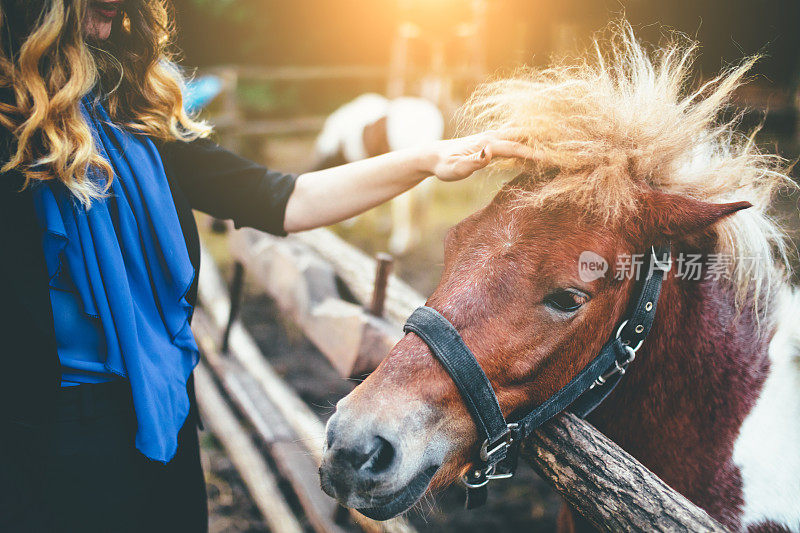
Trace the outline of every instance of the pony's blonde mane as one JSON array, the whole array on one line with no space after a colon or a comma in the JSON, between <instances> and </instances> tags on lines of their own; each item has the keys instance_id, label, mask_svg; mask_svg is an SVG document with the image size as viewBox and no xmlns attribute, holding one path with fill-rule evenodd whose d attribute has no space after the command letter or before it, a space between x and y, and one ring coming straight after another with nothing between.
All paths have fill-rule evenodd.
<instances>
[{"instance_id":1,"label":"pony's blonde mane","mask_svg":"<svg viewBox=\"0 0 800 533\"><path fill-rule=\"evenodd\" d=\"M538 153L537 166L558 168L559 172L534 172L535 187L522 193L521 200L531 206L564 199L583 211L608 220L635 213L642 190L654 189L710 202L749 201L754 206L716 224L718 253L731 256L729 276L735 284L738 302L762 300L785 277L787 245L782 229L766 212L779 185L793 186L781 157L760 152L752 137L735 132L738 116L725 120L720 117L754 61L752 57L693 90L688 90L691 68L697 49L697 43L683 36L674 35L670 42L649 54L636 39L628 23L613 24L609 40L595 41L594 59L537 70L526 68L513 77L491 82L479 88L460 112L462 130L511 129ZM524 163L510 161L504 164L518 166Z\"/></svg>"}]
</instances>

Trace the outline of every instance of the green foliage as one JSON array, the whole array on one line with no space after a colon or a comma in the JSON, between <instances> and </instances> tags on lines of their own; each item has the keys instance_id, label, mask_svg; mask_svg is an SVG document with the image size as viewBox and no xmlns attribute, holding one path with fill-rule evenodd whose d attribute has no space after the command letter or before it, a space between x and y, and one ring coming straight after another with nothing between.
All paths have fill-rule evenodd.
<instances>
[{"instance_id":1,"label":"green foliage","mask_svg":"<svg viewBox=\"0 0 800 533\"><path fill-rule=\"evenodd\" d=\"M296 85L291 84L288 86L278 87L275 83L269 82L248 82L246 81L239 84L237 88L237 96L243 107L256 112L265 113L285 111L297 107L298 103L298 94Z\"/></svg>"},{"instance_id":2,"label":"green foliage","mask_svg":"<svg viewBox=\"0 0 800 533\"><path fill-rule=\"evenodd\" d=\"M245 0L190 0L192 4L196 5L199 10L205 11L214 16L224 17L233 22L239 23L244 22L253 15L252 2Z\"/></svg>"}]
</instances>

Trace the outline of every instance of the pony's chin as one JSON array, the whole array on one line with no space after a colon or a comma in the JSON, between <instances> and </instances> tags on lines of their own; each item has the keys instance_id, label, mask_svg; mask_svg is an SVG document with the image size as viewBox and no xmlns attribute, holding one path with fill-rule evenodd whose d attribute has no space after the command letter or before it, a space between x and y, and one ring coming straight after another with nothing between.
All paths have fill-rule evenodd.
<instances>
[{"instance_id":1,"label":"pony's chin","mask_svg":"<svg viewBox=\"0 0 800 533\"><path fill-rule=\"evenodd\" d=\"M405 512L415 505L422 497L428 489L432 479L438 470L439 466L432 466L420 472L402 489L389 497L385 498L385 502L373 507L357 509L360 513L373 520L382 521L393 518Z\"/></svg>"}]
</instances>

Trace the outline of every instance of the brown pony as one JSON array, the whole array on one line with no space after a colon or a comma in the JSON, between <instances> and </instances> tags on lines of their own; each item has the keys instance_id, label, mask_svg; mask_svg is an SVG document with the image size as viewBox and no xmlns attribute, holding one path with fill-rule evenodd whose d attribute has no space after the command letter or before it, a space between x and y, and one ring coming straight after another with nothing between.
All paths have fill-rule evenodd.
<instances>
[{"instance_id":1,"label":"brown pony","mask_svg":"<svg viewBox=\"0 0 800 533\"><path fill-rule=\"evenodd\" d=\"M742 137L720 115L752 61L730 70L692 92L684 92L695 44L677 40L648 54L635 40L629 27L622 23L608 42L597 46L597 61L524 73L482 87L465 107L465 121L474 128L515 128L540 155L535 165L525 168L484 208L453 227L446 238L444 271L439 285L427 302L454 324L490 379L506 417L531 409L556 392L595 356L625 312L636 275L637 258L655 244L671 240L673 265L665 280L654 326L621 384L588 420L682 494L732 529L800 531L800 337L797 333L800 299L786 283L785 245L781 230L765 212L778 185L789 182L777 157L760 153L750 137ZM323 488L346 506L364 509L410 507L426 490L453 482L473 459L478 447L475 426L451 378L417 335L404 336L373 374L340 403L329 423L321 478ZM567 508L561 517L562 530L592 529ZM586 253L603 267L588 274L578 267Z\"/></svg>"}]
</instances>

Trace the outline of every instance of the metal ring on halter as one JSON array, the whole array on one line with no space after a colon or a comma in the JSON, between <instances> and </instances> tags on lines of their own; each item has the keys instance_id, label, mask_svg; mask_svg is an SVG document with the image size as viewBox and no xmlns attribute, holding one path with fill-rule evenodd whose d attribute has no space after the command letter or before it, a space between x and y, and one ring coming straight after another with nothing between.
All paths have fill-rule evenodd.
<instances>
[{"instance_id":1,"label":"metal ring on halter","mask_svg":"<svg viewBox=\"0 0 800 533\"><path fill-rule=\"evenodd\" d=\"M483 487L487 485L491 479L490 476L494 470L495 466L491 466L485 471L476 471L481 477L477 479L481 480L474 483L469 481L470 477L469 474L464 474L462 477L462 482L467 488L472 489L477 489Z\"/></svg>"},{"instance_id":2,"label":"metal ring on halter","mask_svg":"<svg viewBox=\"0 0 800 533\"><path fill-rule=\"evenodd\" d=\"M636 356L636 349L632 348L628 345L624 345L625 350L628 352L629 356L622 364L627 367L631 362L633 362ZM640 345L641 347L641 342L637 348L637 350Z\"/></svg>"},{"instance_id":3,"label":"metal ring on halter","mask_svg":"<svg viewBox=\"0 0 800 533\"><path fill-rule=\"evenodd\" d=\"M622 341L624 347L633 351L634 355L642 345L645 339L642 339L635 347L631 348L627 343L627 341ZM622 322L618 328L615 336L618 340L620 338L622 330L627 325L628 321L627 319Z\"/></svg>"}]
</instances>

